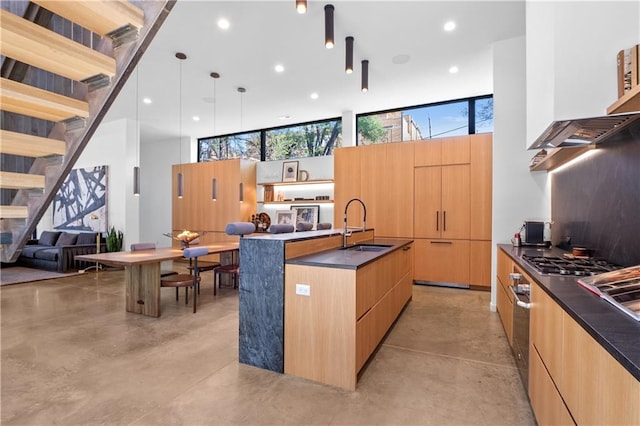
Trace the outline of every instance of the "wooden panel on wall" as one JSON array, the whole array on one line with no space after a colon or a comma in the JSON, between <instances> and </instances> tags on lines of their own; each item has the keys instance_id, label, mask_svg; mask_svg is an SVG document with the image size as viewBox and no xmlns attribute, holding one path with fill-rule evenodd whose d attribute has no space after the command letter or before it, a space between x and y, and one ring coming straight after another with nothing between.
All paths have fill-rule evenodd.
<instances>
[{"instance_id":1,"label":"wooden panel on wall","mask_svg":"<svg viewBox=\"0 0 640 426\"><path fill-rule=\"evenodd\" d=\"M441 165L468 164L470 161L470 136L459 136L455 137L442 139L442 158Z\"/></svg>"},{"instance_id":2,"label":"wooden panel on wall","mask_svg":"<svg viewBox=\"0 0 640 426\"><path fill-rule=\"evenodd\" d=\"M383 206L387 199L388 194L383 194L381 190L383 184L386 164L386 150L384 144L364 146L360 147L360 159L361 181L360 197L367 207L367 226L375 228L375 234L378 235L378 226L384 219ZM349 226L362 226L362 213L358 214L356 209L352 210L353 205L349 210Z\"/></svg>"},{"instance_id":3,"label":"wooden panel on wall","mask_svg":"<svg viewBox=\"0 0 640 426\"><path fill-rule=\"evenodd\" d=\"M449 239L468 239L470 234L469 196L470 186L469 165L451 165L442 167L442 237Z\"/></svg>"},{"instance_id":4,"label":"wooden panel on wall","mask_svg":"<svg viewBox=\"0 0 640 426\"><path fill-rule=\"evenodd\" d=\"M200 163L192 163L172 166L172 225L174 230L180 230L185 229L212 232L224 232L227 223L238 221L248 221L256 208L255 181L255 163L242 160L234 159ZM184 190L182 199L177 198L177 174L182 171L184 178ZM217 198L215 202L212 197L214 177L217 181ZM240 202L240 181L244 182L244 202Z\"/></svg>"},{"instance_id":5,"label":"wooden panel on wall","mask_svg":"<svg viewBox=\"0 0 640 426\"><path fill-rule=\"evenodd\" d=\"M491 288L491 254L492 252L491 241L480 241L472 240L470 243L470 285L475 286L482 287L488 290Z\"/></svg>"},{"instance_id":6,"label":"wooden panel on wall","mask_svg":"<svg viewBox=\"0 0 640 426\"><path fill-rule=\"evenodd\" d=\"M442 141L439 139L430 139L432 140L427 140L415 142L414 163L414 167L431 166L437 166L442 164Z\"/></svg>"},{"instance_id":7,"label":"wooden panel on wall","mask_svg":"<svg viewBox=\"0 0 640 426\"><path fill-rule=\"evenodd\" d=\"M361 193L360 164L360 151L361 147L348 147L344 148L339 148L334 151L334 228L343 228L344 210L347 202L353 198L360 197ZM349 207L350 226L361 226L362 211L359 205ZM356 221L361 222L356 225Z\"/></svg>"},{"instance_id":8,"label":"wooden panel on wall","mask_svg":"<svg viewBox=\"0 0 640 426\"><path fill-rule=\"evenodd\" d=\"M471 136L471 142L470 151L471 155L470 170L471 179L470 180L470 218L471 222L470 229L470 238L480 240L490 240L492 232L492 134L488 133Z\"/></svg>"},{"instance_id":9,"label":"wooden panel on wall","mask_svg":"<svg viewBox=\"0 0 640 426\"><path fill-rule=\"evenodd\" d=\"M442 221L441 212L441 167L420 167L414 169L414 236L417 238L439 238L441 234L441 225Z\"/></svg>"},{"instance_id":10,"label":"wooden panel on wall","mask_svg":"<svg viewBox=\"0 0 640 426\"><path fill-rule=\"evenodd\" d=\"M379 186L377 190L380 195L376 208L382 213L376 222L375 235L381 237L389 237L412 238L414 234L413 224L414 204L414 170L413 165L414 143L396 143L392 144L385 144L385 151L383 163L378 163L378 169L377 173L380 177Z\"/></svg>"}]
</instances>

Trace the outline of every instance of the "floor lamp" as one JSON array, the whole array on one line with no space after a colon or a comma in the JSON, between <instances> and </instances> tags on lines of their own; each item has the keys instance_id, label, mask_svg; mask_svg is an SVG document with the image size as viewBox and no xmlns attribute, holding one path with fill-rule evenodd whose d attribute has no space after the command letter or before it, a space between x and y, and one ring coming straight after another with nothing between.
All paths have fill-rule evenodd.
<instances>
[{"instance_id":1,"label":"floor lamp","mask_svg":"<svg viewBox=\"0 0 640 426\"><path fill-rule=\"evenodd\" d=\"M98 262L96 262L96 264L79 271L79 272L83 273L91 269L95 269L97 273L100 269L102 269ZM100 254L100 241L101 237L100 236L100 232L96 232L96 254ZM90 217L91 220L98 220L99 216L95 214L91 214Z\"/></svg>"}]
</instances>

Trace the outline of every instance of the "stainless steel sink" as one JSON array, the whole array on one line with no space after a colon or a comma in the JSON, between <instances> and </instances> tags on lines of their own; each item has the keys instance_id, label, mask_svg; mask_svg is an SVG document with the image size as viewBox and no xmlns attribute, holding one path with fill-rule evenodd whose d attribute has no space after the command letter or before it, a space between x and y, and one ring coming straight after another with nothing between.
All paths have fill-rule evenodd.
<instances>
[{"instance_id":1,"label":"stainless steel sink","mask_svg":"<svg viewBox=\"0 0 640 426\"><path fill-rule=\"evenodd\" d=\"M392 245L373 244L357 244L355 245L344 248L344 250L358 251L373 252L379 252L385 250L390 247L392 247Z\"/></svg>"}]
</instances>

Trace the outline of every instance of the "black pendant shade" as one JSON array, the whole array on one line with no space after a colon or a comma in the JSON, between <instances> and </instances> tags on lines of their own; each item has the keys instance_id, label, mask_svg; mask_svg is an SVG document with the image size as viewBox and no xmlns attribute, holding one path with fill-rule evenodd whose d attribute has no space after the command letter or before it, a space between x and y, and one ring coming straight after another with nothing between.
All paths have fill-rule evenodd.
<instances>
[{"instance_id":1,"label":"black pendant shade","mask_svg":"<svg viewBox=\"0 0 640 426\"><path fill-rule=\"evenodd\" d=\"M346 44L346 49L345 68L345 72L350 75L353 71L353 53L354 41L354 37L350 36L349 36L345 38Z\"/></svg>"},{"instance_id":2,"label":"black pendant shade","mask_svg":"<svg viewBox=\"0 0 640 426\"><path fill-rule=\"evenodd\" d=\"M367 60L362 60L361 65L362 63L362 77L361 88L362 92L367 92L368 90L368 69L369 61Z\"/></svg>"},{"instance_id":3,"label":"black pendant shade","mask_svg":"<svg viewBox=\"0 0 640 426\"><path fill-rule=\"evenodd\" d=\"M324 6L325 16L325 47L329 49L334 48L334 6L330 4Z\"/></svg>"}]
</instances>

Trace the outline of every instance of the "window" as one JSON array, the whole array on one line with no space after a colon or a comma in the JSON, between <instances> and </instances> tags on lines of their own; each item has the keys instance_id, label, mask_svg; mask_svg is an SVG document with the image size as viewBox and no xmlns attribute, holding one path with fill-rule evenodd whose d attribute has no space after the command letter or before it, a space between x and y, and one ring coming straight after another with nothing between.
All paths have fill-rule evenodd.
<instances>
[{"instance_id":1,"label":"window","mask_svg":"<svg viewBox=\"0 0 640 426\"><path fill-rule=\"evenodd\" d=\"M333 149L342 145L342 127L340 118L333 119L260 130L252 132L204 138L198 140L198 161L203 162L237 158L252 159L259 161L290 159L328 155L332 155Z\"/></svg>"},{"instance_id":2,"label":"window","mask_svg":"<svg viewBox=\"0 0 640 426\"><path fill-rule=\"evenodd\" d=\"M412 141L493 131L493 99L491 95L486 97L473 98L404 108L374 113L357 115L357 136L359 145L405 141Z\"/></svg>"},{"instance_id":3,"label":"window","mask_svg":"<svg viewBox=\"0 0 640 426\"><path fill-rule=\"evenodd\" d=\"M341 119L334 119L332 120L315 122L273 129L265 131L266 135L266 151L265 160L277 160L331 155L334 148L341 146L342 140Z\"/></svg>"},{"instance_id":4,"label":"window","mask_svg":"<svg viewBox=\"0 0 640 426\"><path fill-rule=\"evenodd\" d=\"M198 141L198 161L203 162L237 158L246 159L252 159L260 161L261 147L261 137L260 132L250 132L200 139Z\"/></svg>"}]
</instances>

